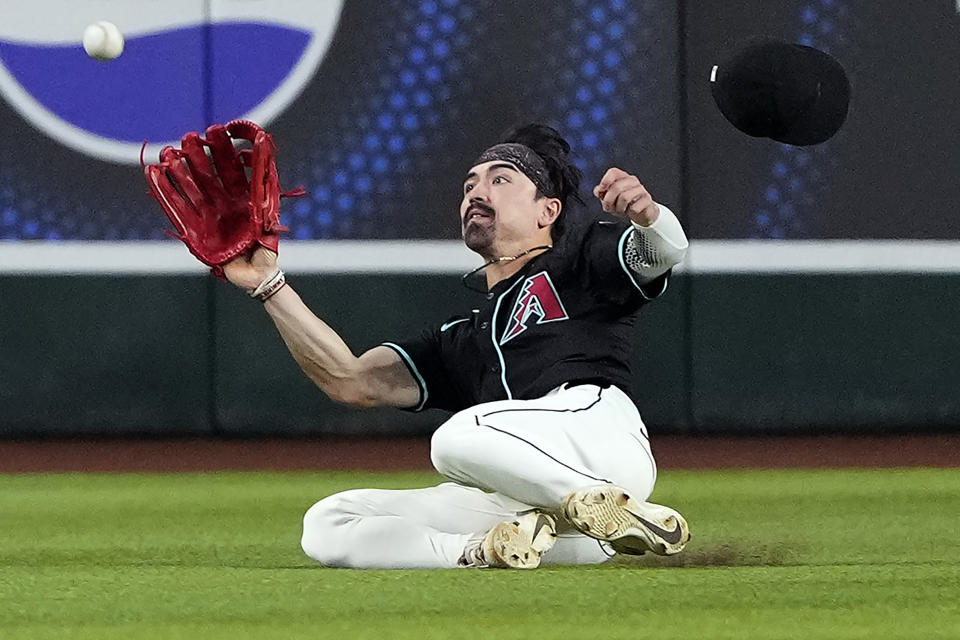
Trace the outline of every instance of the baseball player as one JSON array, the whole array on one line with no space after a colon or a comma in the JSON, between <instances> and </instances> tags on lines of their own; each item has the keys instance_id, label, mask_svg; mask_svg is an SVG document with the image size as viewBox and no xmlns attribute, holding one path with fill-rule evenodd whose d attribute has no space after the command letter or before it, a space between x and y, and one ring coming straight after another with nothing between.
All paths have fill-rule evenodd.
<instances>
[{"instance_id":1,"label":"baseball player","mask_svg":"<svg viewBox=\"0 0 960 640\"><path fill-rule=\"evenodd\" d=\"M247 247L232 257L205 261L261 302L304 372L334 401L356 406L391 406L414 411L438 407L455 413L432 434L432 463L450 482L418 490L350 490L321 499L304 515L302 547L307 555L325 566L367 568L537 567L541 563L586 564L603 562L614 554L677 554L690 538L687 522L675 509L646 502L657 478L646 427L626 390L634 374L628 348L641 307L665 291L671 269L684 257L688 242L677 218L665 205L656 203L637 177L611 167L593 190L606 214L594 219L570 208L579 198L580 174L569 158L569 145L555 130L536 123L515 129L480 155L464 175L459 216L464 243L483 258L484 297L474 310L453 316L409 339L384 342L357 357L330 326L313 314L286 282L277 260L276 223L260 225L274 214L261 214ZM170 155L153 175L185 174ZM164 182L146 172L154 194L164 194ZM206 178L196 197L203 198L214 183ZM185 156L190 171L204 162ZM188 247L190 234L177 227Z\"/></svg>"}]
</instances>

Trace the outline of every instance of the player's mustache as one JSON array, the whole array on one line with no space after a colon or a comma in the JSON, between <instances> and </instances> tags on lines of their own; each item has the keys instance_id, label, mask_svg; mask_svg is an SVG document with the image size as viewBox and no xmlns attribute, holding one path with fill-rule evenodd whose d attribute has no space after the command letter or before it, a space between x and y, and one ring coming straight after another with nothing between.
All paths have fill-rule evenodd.
<instances>
[{"instance_id":1,"label":"player's mustache","mask_svg":"<svg viewBox=\"0 0 960 640\"><path fill-rule=\"evenodd\" d=\"M494 210L490 207L480 202L473 202L464 215L463 219L463 223L465 226L470 216L474 211L479 211L490 216L494 216L495 214Z\"/></svg>"}]
</instances>

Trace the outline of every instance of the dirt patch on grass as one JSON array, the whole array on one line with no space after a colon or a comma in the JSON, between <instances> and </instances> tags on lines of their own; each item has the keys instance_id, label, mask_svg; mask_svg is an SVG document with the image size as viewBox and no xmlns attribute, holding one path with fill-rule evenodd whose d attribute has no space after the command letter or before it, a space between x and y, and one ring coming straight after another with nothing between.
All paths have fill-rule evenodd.
<instances>
[{"instance_id":1,"label":"dirt patch on grass","mask_svg":"<svg viewBox=\"0 0 960 640\"><path fill-rule=\"evenodd\" d=\"M700 547L694 545L673 556L657 556L649 553L643 556L617 556L611 561L616 564L643 566L648 568L665 567L723 567L746 566L785 566L795 564L799 555L794 550L783 545L767 546L756 546L749 548L740 548L729 545L716 545Z\"/></svg>"}]
</instances>

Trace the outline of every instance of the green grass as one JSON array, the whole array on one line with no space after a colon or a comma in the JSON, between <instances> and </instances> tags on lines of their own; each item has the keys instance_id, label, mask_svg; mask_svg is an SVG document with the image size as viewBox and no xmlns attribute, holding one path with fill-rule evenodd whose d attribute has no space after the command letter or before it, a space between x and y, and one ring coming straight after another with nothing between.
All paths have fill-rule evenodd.
<instances>
[{"instance_id":1,"label":"green grass","mask_svg":"<svg viewBox=\"0 0 960 640\"><path fill-rule=\"evenodd\" d=\"M0 638L344 638L579 638L960 638L960 470L671 472L663 474L653 499L675 506L687 516L695 535L686 552L675 558L639 558L594 568L558 568L524 572L492 571L353 571L315 568L298 550L300 516L317 498L342 489L361 486L400 488L430 485L439 479L429 474L249 473L154 475L0 475Z\"/></svg>"}]
</instances>

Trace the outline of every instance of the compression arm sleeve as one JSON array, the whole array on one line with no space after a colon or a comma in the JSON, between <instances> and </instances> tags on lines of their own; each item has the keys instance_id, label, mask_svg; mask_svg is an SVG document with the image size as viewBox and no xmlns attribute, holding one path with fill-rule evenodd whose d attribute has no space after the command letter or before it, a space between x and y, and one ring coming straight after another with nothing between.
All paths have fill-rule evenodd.
<instances>
[{"instance_id":1,"label":"compression arm sleeve","mask_svg":"<svg viewBox=\"0 0 960 640\"><path fill-rule=\"evenodd\" d=\"M646 227L633 223L634 230L628 237L624 247L624 258L627 265L637 276L638 283L642 284L652 281L682 261L688 247L688 242L680 222L672 211L662 204L658 204L659 215L652 225Z\"/></svg>"}]
</instances>

